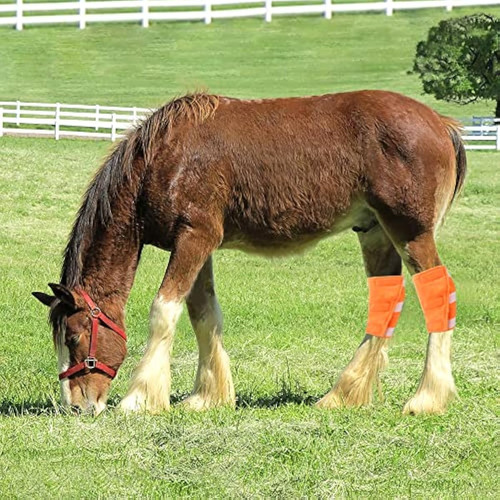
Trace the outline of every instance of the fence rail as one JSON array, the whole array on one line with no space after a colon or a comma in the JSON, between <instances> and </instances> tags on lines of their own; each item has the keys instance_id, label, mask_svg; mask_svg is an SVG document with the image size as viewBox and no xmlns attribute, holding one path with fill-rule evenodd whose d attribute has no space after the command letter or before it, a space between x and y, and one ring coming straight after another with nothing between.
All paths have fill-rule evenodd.
<instances>
[{"instance_id":1,"label":"fence rail","mask_svg":"<svg viewBox=\"0 0 500 500\"><path fill-rule=\"evenodd\" d=\"M62 137L77 137L95 139L109 139L113 141L123 136L120 132L129 128L145 117L152 110L136 107L117 107L94 105L79 105L55 103L55 104L14 101L0 101L0 135L51 136L57 140Z\"/></svg>"},{"instance_id":2,"label":"fence rail","mask_svg":"<svg viewBox=\"0 0 500 500\"><path fill-rule=\"evenodd\" d=\"M23 0L15 0L11 3L0 4L0 26L14 26L18 30L22 30L25 25L54 24L76 24L83 30L88 23L103 22L134 22L141 23L143 27L148 27L151 21L203 21L209 25L213 19L251 17L262 17L269 23L274 15L298 15L319 14L330 20L335 12L360 12L379 11L391 16L395 10L409 10L429 8L443 8L450 12L454 7L500 5L500 0L403 0L361 1L357 3L342 3L335 0L110 0L80 0L64 2L28 3ZM107 12L101 13L97 12L103 10Z\"/></svg>"},{"instance_id":3,"label":"fence rail","mask_svg":"<svg viewBox=\"0 0 500 500\"><path fill-rule=\"evenodd\" d=\"M464 132L462 136L463 139L466 143L466 149L473 150L493 150L500 151L500 123L495 126L468 126L464 127Z\"/></svg>"},{"instance_id":4,"label":"fence rail","mask_svg":"<svg viewBox=\"0 0 500 500\"><path fill-rule=\"evenodd\" d=\"M123 136L123 132L143 119L153 110L147 108L133 107L117 107L94 105L55 104L14 101L0 101L0 136L7 135L52 137L57 140L61 138L78 138L99 139L115 141ZM463 138L466 142L466 149L489 150L500 151L500 122L491 119L492 124L476 126L464 126Z\"/></svg>"}]
</instances>

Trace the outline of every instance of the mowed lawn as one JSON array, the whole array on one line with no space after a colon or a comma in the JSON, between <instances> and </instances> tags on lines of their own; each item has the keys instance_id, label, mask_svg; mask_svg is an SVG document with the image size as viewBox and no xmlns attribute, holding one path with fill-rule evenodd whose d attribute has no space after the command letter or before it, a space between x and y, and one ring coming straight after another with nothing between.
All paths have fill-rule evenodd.
<instances>
[{"instance_id":1,"label":"mowed lawn","mask_svg":"<svg viewBox=\"0 0 500 500\"><path fill-rule=\"evenodd\" d=\"M223 498L371 497L376 498L498 498L498 342L500 311L499 220L500 154L470 152L467 186L449 214L437 240L441 256L458 287L458 326L454 335L453 366L460 397L444 416L402 417L401 408L416 389L423 365L427 335L413 287L408 285L407 301L391 347L389 366L381 379L386 399L369 408L330 411L316 410L312 404L329 390L362 338L367 308L366 280L356 236L350 232L321 243L306 256L269 260L226 250L215 255L216 285L225 318L225 344L231 358L238 401L237 410L217 409L197 415L175 407L163 415L122 415L110 409L98 418L65 415L58 406L57 366L44 307L29 295L32 290L48 291L47 282L58 280L63 248L85 186L109 149L110 143L2 137L0 149L0 498L98 498L178 497ZM455 117L491 113L490 102L461 108L421 96L417 77L409 74L415 44L432 24L449 15L435 10L386 16L335 16L331 23L317 18L279 19L268 25L255 20L201 24L163 24L144 30L136 26L93 26L82 32L74 28L36 27L21 33L0 30L0 99L18 98L51 101L155 106L171 96L206 85L213 91L247 97L308 94L368 87L404 91ZM112 408L125 393L130 375L145 346L149 307L166 268L168 254L149 248L144 254L126 312L130 353L113 386L110 402ZM173 356L173 403L190 393L196 370L196 343L186 313L178 326ZM452 15L472 12L463 8Z\"/></svg>"},{"instance_id":2,"label":"mowed lawn","mask_svg":"<svg viewBox=\"0 0 500 500\"><path fill-rule=\"evenodd\" d=\"M225 315L225 343L230 354L238 398L238 410L220 409L201 414L188 413L178 408L159 416L123 416L111 410L97 418L59 415L56 361L44 308L29 295L32 290L46 289L46 283L58 279L60 256L82 190L109 144L102 143L3 138L0 180L1 209L0 300L0 496L117 497L159 496L232 497L362 496L399 497L472 496L480 499L498 494L495 444L498 386L495 351L499 317L498 214L500 175L497 154L470 153L470 173L465 193L455 206L439 236L440 251L458 286L458 325L454 341L454 370L461 399L453 404L446 416L402 417L400 408L416 388L423 363L427 336L412 286L391 351L391 363L382 378L386 400L363 410L317 411L311 404L328 390L360 341L366 316L366 283L355 234L349 233L322 243L306 256L271 261L226 250L216 254L215 263L218 292ZM124 395L131 371L141 355L147 335L148 309L164 271L168 255L151 249L145 252L127 310L129 355L114 385L110 401L113 405ZM176 402L191 391L196 367L196 344L185 313L178 328L173 360L173 398Z\"/></svg>"},{"instance_id":3,"label":"mowed lawn","mask_svg":"<svg viewBox=\"0 0 500 500\"><path fill-rule=\"evenodd\" d=\"M208 27L201 23L154 23L147 30L136 24L95 24L82 31L75 26L29 26L21 32L5 28L0 29L0 100L9 100L154 107L179 94L199 89L245 98L316 94L366 88L388 89L419 97L425 102L438 107L441 112L457 116L487 115L494 112L493 102L475 104L460 108L423 95L417 75L411 73L416 44L427 36L428 29L443 19L481 12L500 16L500 7L456 8L451 14L442 9L398 12L392 18L382 14L337 14L329 21L320 16L292 17L277 17L269 24L260 19L216 20Z\"/></svg>"}]
</instances>

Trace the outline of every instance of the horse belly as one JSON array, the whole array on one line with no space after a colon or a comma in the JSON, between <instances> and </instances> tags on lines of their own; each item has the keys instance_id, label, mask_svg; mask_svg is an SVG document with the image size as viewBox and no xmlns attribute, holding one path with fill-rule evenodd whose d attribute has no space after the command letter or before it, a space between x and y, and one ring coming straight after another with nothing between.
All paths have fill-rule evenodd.
<instances>
[{"instance_id":1,"label":"horse belly","mask_svg":"<svg viewBox=\"0 0 500 500\"><path fill-rule=\"evenodd\" d=\"M303 253L311 249L320 241L325 238L341 232L354 226L360 226L367 225L374 216L363 201L359 200L351 204L347 211L334 215L329 223L313 229L306 224L302 226L298 223L295 227L280 231L279 224L266 224L261 227L246 227L240 224L238 229L230 228L226 231L220 249L234 249L270 257L277 257Z\"/></svg>"}]
</instances>

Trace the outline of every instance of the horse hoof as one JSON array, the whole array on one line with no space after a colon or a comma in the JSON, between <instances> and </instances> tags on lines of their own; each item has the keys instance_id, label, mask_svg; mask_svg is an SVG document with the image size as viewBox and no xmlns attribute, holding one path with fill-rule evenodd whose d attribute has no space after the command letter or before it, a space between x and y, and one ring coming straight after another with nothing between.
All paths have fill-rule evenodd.
<instances>
[{"instance_id":1,"label":"horse hoof","mask_svg":"<svg viewBox=\"0 0 500 500\"><path fill-rule=\"evenodd\" d=\"M126 413L130 413L144 411L145 407L145 398L141 397L137 394L132 394L127 396L122 400L118 406L119 410Z\"/></svg>"},{"instance_id":2,"label":"horse hoof","mask_svg":"<svg viewBox=\"0 0 500 500\"><path fill-rule=\"evenodd\" d=\"M180 404L181 406L189 410L198 411L204 411L212 408L219 407L227 406L233 408L235 407L235 400L228 398L220 398L216 399L208 397L204 397L198 394L193 394L184 399Z\"/></svg>"},{"instance_id":3,"label":"horse hoof","mask_svg":"<svg viewBox=\"0 0 500 500\"><path fill-rule=\"evenodd\" d=\"M315 403L315 407L322 409L337 409L345 407L343 400L335 393L330 393L325 395L325 396Z\"/></svg>"},{"instance_id":4,"label":"horse hoof","mask_svg":"<svg viewBox=\"0 0 500 500\"><path fill-rule=\"evenodd\" d=\"M181 403L181 406L186 409L194 411L203 411L208 409L215 405L212 404L210 399L204 398L197 394L193 394L184 399Z\"/></svg>"},{"instance_id":5,"label":"horse hoof","mask_svg":"<svg viewBox=\"0 0 500 500\"><path fill-rule=\"evenodd\" d=\"M427 393L420 393L409 400L406 404L403 409L403 415L409 415L432 414L439 415L445 413L446 409L446 402L440 401L433 397Z\"/></svg>"}]
</instances>

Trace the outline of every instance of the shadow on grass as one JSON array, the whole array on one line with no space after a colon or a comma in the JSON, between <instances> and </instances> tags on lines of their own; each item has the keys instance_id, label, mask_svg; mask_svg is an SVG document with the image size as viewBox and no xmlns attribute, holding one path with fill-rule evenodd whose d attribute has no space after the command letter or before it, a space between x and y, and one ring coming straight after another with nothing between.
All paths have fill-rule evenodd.
<instances>
[{"instance_id":1,"label":"shadow on grass","mask_svg":"<svg viewBox=\"0 0 500 500\"><path fill-rule=\"evenodd\" d=\"M236 405L238 409L247 408L265 408L269 409L292 404L299 405L311 406L320 399L320 396L311 394L301 386L300 382L292 378L290 371L289 366L286 374L276 381L276 394L267 394L258 396L251 393L241 393L237 395L237 401Z\"/></svg>"},{"instance_id":2,"label":"shadow on grass","mask_svg":"<svg viewBox=\"0 0 500 500\"><path fill-rule=\"evenodd\" d=\"M256 397L255 395L249 394L238 394L236 406L240 409L249 408L265 408L270 409L291 404L298 405L312 406L312 405L321 398L315 395L311 395L306 393L284 392L280 391L279 393Z\"/></svg>"},{"instance_id":3,"label":"shadow on grass","mask_svg":"<svg viewBox=\"0 0 500 500\"><path fill-rule=\"evenodd\" d=\"M275 394L257 395L250 393L237 393L236 398L236 409L255 408L261 408L270 409L288 405L290 404L299 405L311 406L320 399L321 395L315 395L309 394L305 391L301 390L291 390L287 388L283 388ZM171 395L171 404L175 405L180 403L191 394L189 393L176 393Z\"/></svg>"},{"instance_id":4,"label":"shadow on grass","mask_svg":"<svg viewBox=\"0 0 500 500\"><path fill-rule=\"evenodd\" d=\"M49 399L45 401L34 401L36 402L28 401L18 402L2 401L0 404L0 416L9 416L16 417L30 415L38 416L43 415L53 416L57 415L64 414L65 410L59 405L53 401Z\"/></svg>"},{"instance_id":5,"label":"shadow on grass","mask_svg":"<svg viewBox=\"0 0 500 500\"><path fill-rule=\"evenodd\" d=\"M241 393L237 394L236 409L255 408L265 408L270 409L291 404L312 406L321 396L308 394L307 392L299 389L294 390L287 388L282 388L275 394L270 394L262 396L258 396L251 393ZM52 400L48 399L44 401L30 401L16 402L4 401L0 403L0 416L20 417L21 416L47 416L70 415L75 413ZM185 398L189 396L189 393L176 393L171 395L171 404L174 405L181 403ZM121 399L119 396L112 396L108 401L108 406L111 410L117 407Z\"/></svg>"},{"instance_id":6,"label":"shadow on grass","mask_svg":"<svg viewBox=\"0 0 500 500\"><path fill-rule=\"evenodd\" d=\"M58 416L71 415L69 416L84 415L88 413L76 411L74 407L71 408L63 406L60 402L49 398L44 401L24 401L20 402L2 401L0 403L0 416L20 417L21 416ZM122 398L116 395L108 398L108 407L113 409L118 405Z\"/></svg>"}]
</instances>

